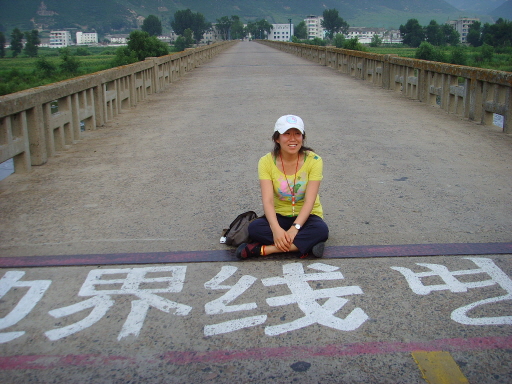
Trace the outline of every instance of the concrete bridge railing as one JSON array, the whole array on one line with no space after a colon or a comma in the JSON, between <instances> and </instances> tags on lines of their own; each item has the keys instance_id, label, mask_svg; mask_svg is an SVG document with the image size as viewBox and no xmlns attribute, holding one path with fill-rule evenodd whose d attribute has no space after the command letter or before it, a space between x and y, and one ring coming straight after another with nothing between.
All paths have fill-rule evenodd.
<instances>
[{"instance_id":1,"label":"concrete bridge railing","mask_svg":"<svg viewBox=\"0 0 512 384\"><path fill-rule=\"evenodd\" d=\"M439 106L448 113L453 113L485 125L492 125L495 113L503 116L503 129L505 133L512 133L512 73L406 58L390 55L375 54L350 50L282 42L266 41L259 42L313 61L383 88L396 91L407 97Z\"/></svg>"},{"instance_id":2,"label":"concrete bridge railing","mask_svg":"<svg viewBox=\"0 0 512 384\"><path fill-rule=\"evenodd\" d=\"M0 97L0 163L13 158L15 173L29 171L32 165L41 165L47 162L48 158L80 139L82 129L93 130L111 120L122 111L134 107L149 95L162 90L188 72L199 66L230 46L234 42L222 42L156 58L148 58L144 61L91 74L44 86L31 89Z\"/></svg>"}]
</instances>

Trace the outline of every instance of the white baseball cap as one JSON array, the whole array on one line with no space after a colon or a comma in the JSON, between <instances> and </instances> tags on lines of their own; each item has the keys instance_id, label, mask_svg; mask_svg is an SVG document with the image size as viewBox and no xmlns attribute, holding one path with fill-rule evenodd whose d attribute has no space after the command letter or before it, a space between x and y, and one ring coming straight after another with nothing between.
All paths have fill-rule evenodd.
<instances>
[{"instance_id":1,"label":"white baseball cap","mask_svg":"<svg viewBox=\"0 0 512 384\"><path fill-rule=\"evenodd\" d=\"M303 121L300 117L293 115L284 115L277 120L274 128L274 132L280 132L278 133L283 134L288 130L292 128L296 128L304 135L304 125Z\"/></svg>"}]
</instances>

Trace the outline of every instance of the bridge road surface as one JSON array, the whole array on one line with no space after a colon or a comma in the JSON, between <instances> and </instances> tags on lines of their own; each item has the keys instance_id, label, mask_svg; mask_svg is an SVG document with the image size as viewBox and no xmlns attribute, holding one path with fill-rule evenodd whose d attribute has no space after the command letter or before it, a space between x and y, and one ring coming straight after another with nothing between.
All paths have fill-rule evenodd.
<instances>
[{"instance_id":1,"label":"bridge road surface","mask_svg":"<svg viewBox=\"0 0 512 384\"><path fill-rule=\"evenodd\" d=\"M253 42L239 42L161 93L155 95L96 131L85 132L84 139L28 174L15 174L0 182L0 295L0 381L7 383L192 383L199 382L232 383L418 383L433 382L512 383L511 281L512 185L512 138L495 128L478 125L343 75L333 70ZM228 247L218 243L219 233L238 213L251 209L262 212L256 170L257 159L271 149L272 126L279 115L295 113L305 120L308 143L324 158L324 178L320 194L331 233L324 259L296 259L293 255L239 262Z\"/></svg>"}]
</instances>

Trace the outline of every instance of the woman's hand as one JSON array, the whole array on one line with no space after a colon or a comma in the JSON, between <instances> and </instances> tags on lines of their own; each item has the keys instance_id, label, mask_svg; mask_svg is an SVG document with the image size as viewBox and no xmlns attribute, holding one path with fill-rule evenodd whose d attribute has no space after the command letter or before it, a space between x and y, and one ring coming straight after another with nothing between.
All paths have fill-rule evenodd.
<instances>
[{"instance_id":1,"label":"woman's hand","mask_svg":"<svg viewBox=\"0 0 512 384\"><path fill-rule=\"evenodd\" d=\"M285 252L289 252L291 246L293 241L294 235L292 239L289 233L280 227L272 230L273 233L274 243L274 244L280 251Z\"/></svg>"},{"instance_id":2,"label":"woman's hand","mask_svg":"<svg viewBox=\"0 0 512 384\"><path fill-rule=\"evenodd\" d=\"M293 242L298 232L298 231L293 225L287 232L288 237L290 240L290 245L294 243Z\"/></svg>"}]
</instances>

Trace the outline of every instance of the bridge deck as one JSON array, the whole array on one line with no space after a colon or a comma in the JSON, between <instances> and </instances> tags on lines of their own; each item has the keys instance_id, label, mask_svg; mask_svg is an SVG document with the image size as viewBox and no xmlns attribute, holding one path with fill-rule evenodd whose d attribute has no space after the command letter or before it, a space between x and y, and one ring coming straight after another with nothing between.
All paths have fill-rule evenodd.
<instances>
[{"instance_id":1,"label":"bridge deck","mask_svg":"<svg viewBox=\"0 0 512 384\"><path fill-rule=\"evenodd\" d=\"M227 249L218 242L220 231L240 212L251 209L262 212L256 170L258 158L271 150L272 125L281 114L299 114L305 121L309 145L324 158L324 179L321 189L321 198L331 233L329 246L511 242L512 238L512 137L454 116L337 73L333 70L253 42L240 42L161 93L157 94L98 130L86 132L84 139L28 174L11 175L0 183L0 256L18 256L172 252Z\"/></svg>"}]
</instances>

